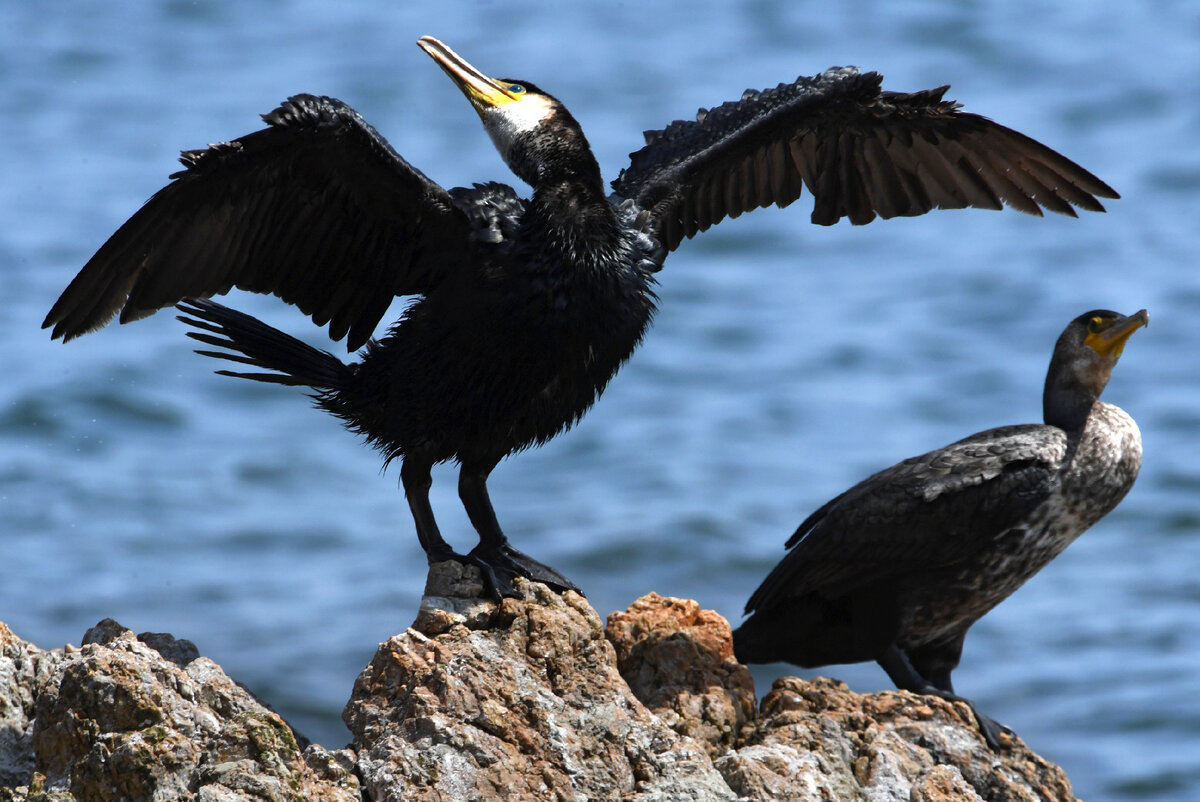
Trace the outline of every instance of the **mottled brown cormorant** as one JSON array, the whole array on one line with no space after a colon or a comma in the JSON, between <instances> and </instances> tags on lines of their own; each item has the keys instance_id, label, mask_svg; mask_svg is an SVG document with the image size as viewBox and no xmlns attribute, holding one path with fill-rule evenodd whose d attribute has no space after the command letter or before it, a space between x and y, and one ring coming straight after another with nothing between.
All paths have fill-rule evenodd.
<instances>
[{"instance_id":1,"label":"mottled brown cormorant","mask_svg":"<svg viewBox=\"0 0 1200 802\"><path fill-rule=\"evenodd\" d=\"M880 91L880 75L843 67L743 97L651 133L608 193L580 125L560 102L525 81L487 78L434 38L418 42L468 97L509 169L534 189L528 200L497 182L446 191L408 163L354 110L332 98L298 94L264 117L269 127L226 143L182 153L183 169L110 237L66 289L44 321L56 337L70 339L105 325L118 312L125 323L187 298L185 322L205 331L191 336L237 354L206 352L269 371L231 375L315 388L317 403L401 465L401 481L429 560L460 559L480 565L494 593L511 593L510 578L521 575L569 589L566 578L508 546L488 498L485 479L503 456L545 442L580 419L641 339L654 312L653 275L682 239L753 208L796 201L805 185L814 196L814 223L922 214L934 208L1011 206L1027 213L1104 211L1096 197L1118 197L1104 182L1046 146L942 99L946 87L908 94ZM355 350L367 345L360 362L350 365L205 298L236 288L280 296ZM459 494L481 541L469 555L457 555L439 534L428 499L431 466L452 459L461 463ZM381 339L370 339L395 296L419 296Z\"/></svg>"},{"instance_id":2,"label":"mottled brown cormorant","mask_svg":"<svg viewBox=\"0 0 1200 802\"><path fill-rule=\"evenodd\" d=\"M824 505L803 522L785 545L791 550L751 596L745 610L753 614L734 633L734 652L743 663L789 662L806 668L876 660L900 689L967 702L989 744L995 747L1002 727L952 691L951 672L958 665L967 628L1013 592L1120 502L1134 483L1142 460L1139 427L1121 408L1098 400L1130 334L1149 322L1145 309L1129 317L1098 309L1072 320L1057 341L1047 375L1043 400L1045 424L1012 425L988 430L880 471Z\"/></svg>"}]
</instances>

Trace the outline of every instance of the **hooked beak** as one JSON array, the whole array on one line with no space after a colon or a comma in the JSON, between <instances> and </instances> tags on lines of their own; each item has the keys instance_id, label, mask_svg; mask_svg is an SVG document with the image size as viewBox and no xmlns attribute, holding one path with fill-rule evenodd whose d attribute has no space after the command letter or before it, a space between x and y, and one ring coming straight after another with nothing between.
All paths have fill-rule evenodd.
<instances>
[{"instance_id":1,"label":"hooked beak","mask_svg":"<svg viewBox=\"0 0 1200 802\"><path fill-rule=\"evenodd\" d=\"M518 100L518 96L509 91L505 86L480 72L442 42L432 36L422 36L417 43L446 73L460 89L480 114L487 110Z\"/></svg>"},{"instance_id":2,"label":"hooked beak","mask_svg":"<svg viewBox=\"0 0 1200 802\"><path fill-rule=\"evenodd\" d=\"M1103 357L1116 358L1120 356L1127 340L1137 329L1148 325L1149 320L1147 311L1143 309L1133 315L1119 319L1100 331L1089 334L1085 340L1086 344Z\"/></svg>"}]
</instances>

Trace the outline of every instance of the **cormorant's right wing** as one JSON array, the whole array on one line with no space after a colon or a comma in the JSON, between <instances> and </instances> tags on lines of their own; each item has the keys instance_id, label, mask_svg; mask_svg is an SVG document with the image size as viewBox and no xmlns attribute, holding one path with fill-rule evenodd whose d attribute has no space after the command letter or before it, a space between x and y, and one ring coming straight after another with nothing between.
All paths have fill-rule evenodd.
<instances>
[{"instance_id":1,"label":"cormorant's right wing","mask_svg":"<svg viewBox=\"0 0 1200 802\"><path fill-rule=\"evenodd\" d=\"M337 340L348 334L349 350L356 350L369 338L395 296L423 292L446 270L469 262L458 257L469 241L470 224L445 190L406 162L355 110L332 98L298 94L264 117L270 127L228 142L184 153L181 160L186 167L111 236L64 291L42 325L54 327L52 336L70 339L105 325L120 310L123 324L181 300L225 293L234 287L278 296L310 315Z\"/></svg>"},{"instance_id":2,"label":"cormorant's right wing","mask_svg":"<svg viewBox=\"0 0 1200 802\"><path fill-rule=\"evenodd\" d=\"M996 536L1021 522L1058 487L1058 470L1068 449L1064 432L1043 423L1003 427L975 434L942 449L905 460L864 480L815 511L786 543L789 551L749 599L745 612L767 608L787 598L819 591L835 598L887 576L908 574L956 563L989 546Z\"/></svg>"},{"instance_id":3,"label":"cormorant's right wing","mask_svg":"<svg viewBox=\"0 0 1200 802\"><path fill-rule=\"evenodd\" d=\"M880 91L881 75L847 66L761 92L747 89L740 100L699 112L695 121L676 121L663 130L645 132L646 146L631 155L631 163L612 184L617 197L633 200L641 211L644 229L671 251L687 238L729 217L772 204L783 207L798 199L805 185L814 197L812 222L829 226L845 216L858 225L879 217L917 216L936 208L1002 208L1003 204L1040 217L1042 208L1075 217L1074 207L1103 212L1097 197L1117 198L1117 193L1090 172L1033 139L978 115L960 111L957 102L942 100L948 86L911 93Z\"/></svg>"}]
</instances>

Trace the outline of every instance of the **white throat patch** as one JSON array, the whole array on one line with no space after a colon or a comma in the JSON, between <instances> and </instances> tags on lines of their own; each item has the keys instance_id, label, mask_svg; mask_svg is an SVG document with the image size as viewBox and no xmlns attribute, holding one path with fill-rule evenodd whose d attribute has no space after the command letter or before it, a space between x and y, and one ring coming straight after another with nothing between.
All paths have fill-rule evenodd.
<instances>
[{"instance_id":1,"label":"white throat patch","mask_svg":"<svg viewBox=\"0 0 1200 802\"><path fill-rule=\"evenodd\" d=\"M516 137L535 128L552 113L553 108L551 100L539 95L532 95L487 110L483 119L485 128L501 154L507 156L511 144Z\"/></svg>"}]
</instances>

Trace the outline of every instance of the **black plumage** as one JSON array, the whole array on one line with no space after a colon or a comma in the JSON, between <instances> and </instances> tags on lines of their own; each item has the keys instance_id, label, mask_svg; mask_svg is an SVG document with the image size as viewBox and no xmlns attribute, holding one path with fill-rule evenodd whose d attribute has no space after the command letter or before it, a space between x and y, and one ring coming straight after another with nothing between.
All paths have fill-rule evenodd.
<instances>
[{"instance_id":1,"label":"black plumage","mask_svg":"<svg viewBox=\"0 0 1200 802\"><path fill-rule=\"evenodd\" d=\"M750 597L745 610L752 615L734 633L734 653L744 663L786 662L808 667L877 660L899 688L957 700L949 677L959 661L968 627L1007 597L1122 500L1134 483L1141 463L1141 440L1136 424L1122 409L1098 400L1130 334L1149 321L1145 309L1130 317L1099 309L1073 320L1056 342L1044 390L1044 424L1013 425L988 430L880 471L817 509L785 544L790 551ZM986 739L995 747L1001 727L975 711Z\"/></svg>"},{"instance_id":2,"label":"black plumage","mask_svg":"<svg viewBox=\"0 0 1200 802\"><path fill-rule=\"evenodd\" d=\"M486 477L503 456L550 439L582 416L641 339L654 312L653 275L683 238L759 205L792 203L806 184L814 196L814 222L921 214L933 208L1012 206L1029 213L1103 210L1097 198L1117 194L1086 170L1031 139L941 100L944 89L905 94L879 91L880 76L843 67L726 104L651 134L607 194L584 133L561 103L528 83L487 78L434 38L418 42L471 100L507 166L534 189L528 200L500 183L445 190L406 162L360 115L336 99L298 94L264 117L269 127L226 143L183 153L183 169L99 249L50 310L44 324L66 340L103 326L117 313L125 323L182 300L196 339L229 350L209 353L262 369L233 375L316 388L319 403L401 465L401 477L422 544L431 560L453 558L478 563L495 592L506 593L517 574L571 588L566 578L508 547L487 498ZM234 288L278 295L353 349L369 346L353 366L206 299ZM466 558L454 553L439 534L428 501L431 465L448 460L461 462L460 494L481 542ZM370 339L395 296L419 296L382 338Z\"/></svg>"}]
</instances>

